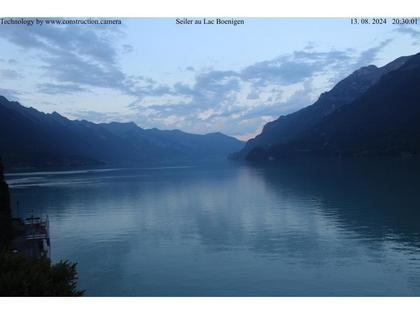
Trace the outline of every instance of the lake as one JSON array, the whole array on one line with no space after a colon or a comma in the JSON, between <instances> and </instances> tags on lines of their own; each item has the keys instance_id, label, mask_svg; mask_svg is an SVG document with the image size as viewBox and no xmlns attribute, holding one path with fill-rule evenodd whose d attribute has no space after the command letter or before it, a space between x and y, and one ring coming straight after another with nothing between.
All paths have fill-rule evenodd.
<instances>
[{"instance_id":1,"label":"lake","mask_svg":"<svg viewBox=\"0 0 420 315\"><path fill-rule=\"evenodd\" d=\"M68 259L78 263L79 287L91 296L420 296L420 163L415 161L345 161L291 161L265 167L231 162L212 165L169 167L165 168L113 169L49 172L9 173L6 178L11 188L14 211L21 216L48 215L50 222L52 260ZM16 209L17 199L21 205Z\"/></svg>"}]
</instances>

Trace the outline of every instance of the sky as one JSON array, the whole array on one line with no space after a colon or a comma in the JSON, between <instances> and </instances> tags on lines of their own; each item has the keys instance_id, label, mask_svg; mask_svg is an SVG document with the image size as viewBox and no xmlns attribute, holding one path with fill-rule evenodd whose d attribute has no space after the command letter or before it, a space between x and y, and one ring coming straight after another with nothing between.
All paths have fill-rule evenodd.
<instances>
[{"instance_id":1,"label":"sky","mask_svg":"<svg viewBox=\"0 0 420 315\"><path fill-rule=\"evenodd\" d=\"M200 134L219 132L245 140L258 135L265 123L314 103L321 93L329 90L339 81L361 67L371 65L382 66L400 56L420 53L420 25L392 25L391 20L385 25L352 25L349 18L245 18L243 25L177 24L175 18L124 18L120 25L41 25L0 24L0 95L45 112L57 112L71 119L84 119L95 122L134 122L142 128L177 129Z\"/></svg>"}]
</instances>

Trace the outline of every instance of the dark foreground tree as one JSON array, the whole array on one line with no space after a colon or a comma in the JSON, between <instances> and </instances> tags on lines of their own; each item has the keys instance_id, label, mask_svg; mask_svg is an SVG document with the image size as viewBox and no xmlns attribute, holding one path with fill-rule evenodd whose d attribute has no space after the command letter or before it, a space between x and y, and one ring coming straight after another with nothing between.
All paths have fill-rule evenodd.
<instances>
[{"instance_id":1,"label":"dark foreground tree","mask_svg":"<svg viewBox=\"0 0 420 315\"><path fill-rule=\"evenodd\" d=\"M30 258L21 253L17 254L11 252L9 248L9 243L18 232L13 228L10 204L10 198L9 189L4 177L2 164L0 159L0 296L81 296L85 292L77 290L76 285L77 275L76 264L66 261L62 261L56 264L51 264L50 260L46 257L34 258Z\"/></svg>"},{"instance_id":2,"label":"dark foreground tree","mask_svg":"<svg viewBox=\"0 0 420 315\"><path fill-rule=\"evenodd\" d=\"M16 254L4 251L0 255L0 296L82 296L85 292L76 288L77 273L76 268L76 264L64 261L52 265L47 258L30 259L21 254Z\"/></svg>"},{"instance_id":3,"label":"dark foreground tree","mask_svg":"<svg viewBox=\"0 0 420 315\"><path fill-rule=\"evenodd\" d=\"M9 188L4 178L3 167L2 162L0 157L0 250L5 247L10 239L12 231L11 221L12 215L11 217L10 199Z\"/></svg>"}]
</instances>

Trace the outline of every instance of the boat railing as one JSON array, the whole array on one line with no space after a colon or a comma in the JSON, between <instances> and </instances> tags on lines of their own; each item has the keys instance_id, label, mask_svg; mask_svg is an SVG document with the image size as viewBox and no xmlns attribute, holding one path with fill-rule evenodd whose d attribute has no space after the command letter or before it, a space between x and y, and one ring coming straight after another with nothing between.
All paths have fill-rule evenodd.
<instances>
[{"instance_id":1,"label":"boat railing","mask_svg":"<svg viewBox=\"0 0 420 315\"><path fill-rule=\"evenodd\" d=\"M24 219L25 231L25 238L29 240L34 240L38 239L40 240L44 239L49 240L49 219L47 215L45 218L39 217L35 217L33 216L28 218Z\"/></svg>"}]
</instances>

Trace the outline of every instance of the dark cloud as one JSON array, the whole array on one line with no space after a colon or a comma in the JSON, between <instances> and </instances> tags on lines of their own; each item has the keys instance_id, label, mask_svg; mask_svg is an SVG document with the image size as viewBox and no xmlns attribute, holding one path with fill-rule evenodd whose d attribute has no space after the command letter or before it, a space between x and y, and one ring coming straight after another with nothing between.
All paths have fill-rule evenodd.
<instances>
[{"instance_id":1,"label":"dark cloud","mask_svg":"<svg viewBox=\"0 0 420 315\"><path fill-rule=\"evenodd\" d=\"M23 32L21 27L13 25L8 25L0 28L0 35L19 47L28 50L36 51L44 64L42 69L46 70L46 75L51 78L67 84L72 84L72 90L84 90L84 86L91 86L118 89L126 93L133 93L135 82L128 79L124 73L119 69L117 52L114 46L114 42L120 35L118 27L98 29L74 25L68 26L47 26L26 28ZM76 84L81 86L76 89Z\"/></svg>"},{"instance_id":2,"label":"dark cloud","mask_svg":"<svg viewBox=\"0 0 420 315\"><path fill-rule=\"evenodd\" d=\"M134 51L134 47L132 45L124 44L122 47L123 53L130 53Z\"/></svg>"},{"instance_id":3,"label":"dark cloud","mask_svg":"<svg viewBox=\"0 0 420 315\"><path fill-rule=\"evenodd\" d=\"M370 65L375 62L378 55L382 50L394 40L392 39L387 39L383 41L382 41L377 45L362 52L361 53L358 58L354 66L355 69L365 66Z\"/></svg>"},{"instance_id":4,"label":"dark cloud","mask_svg":"<svg viewBox=\"0 0 420 315\"><path fill-rule=\"evenodd\" d=\"M303 50L293 52L293 54L279 57L275 59L261 62L259 62L246 68L240 73L242 80L250 80L255 82L259 85L264 85L273 83L287 85L301 82L320 72L324 71L327 66L331 66L340 63L347 63L351 58L349 51L340 51L334 50L327 52L316 52Z\"/></svg>"},{"instance_id":5,"label":"dark cloud","mask_svg":"<svg viewBox=\"0 0 420 315\"><path fill-rule=\"evenodd\" d=\"M14 70L8 69L1 69L0 72L0 77L5 80L15 80L23 78L23 75Z\"/></svg>"},{"instance_id":6,"label":"dark cloud","mask_svg":"<svg viewBox=\"0 0 420 315\"><path fill-rule=\"evenodd\" d=\"M240 79L237 73L233 71L209 71L211 72L203 73L199 74L196 78L195 84L191 94L197 102L213 103L213 105L217 105L222 98L226 97L226 92L231 91L237 91L239 88Z\"/></svg>"},{"instance_id":7,"label":"dark cloud","mask_svg":"<svg viewBox=\"0 0 420 315\"><path fill-rule=\"evenodd\" d=\"M61 84L45 83L41 83L43 84L38 84L38 89L41 93L53 95L67 94L71 94L79 92L91 92L87 89L83 88L80 86L76 84Z\"/></svg>"},{"instance_id":8,"label":"dark cloud","mask_svg":"<svg viewBox=\"0 0 420 315\"><path fill-rule=\"evenodd\" d=\"M250 100L257 100L259 97L260 91L261 90L256 88L254 89L247 95L247 99Z\"/></svg>"},{"instance_id":9,"label":"dark cloud","mask_svg":"<svg viewBox=\"0 0 420 315\"><path fill-rule=\"evenodd\" d=\"M413 40L414 38L414 44L418 44L420 40L420 31L414 29L410 27L403 25L395 29L395 31L401 34L409 35Z\"/></svg>"},{"instance_id":10,"label":"dark cloud","mask_svg":"<svg viewBox=\"0 0 420 315\"><path fill-rule=\"evenodd\" d=\"M241 78L245 80L251 80L263 85L274 83L279 84L292 84L297 83L313 75L322 69L322 65L315 63L304 63L291 60L285 60L285 57L273 60L260 62L246 68L241 73Z\"/></svg>"},{"instance_id":11,"label":"dark cloud","mask_svg":"<svg viewBox=\"0 0 420 315\"><path fill-rule=\"evenodd\" d=\"M89 28L74 25L70 26L58 26L32 27L23 29L19 26L13 25L7 25L0 28L0 34L16 45L26 49L37 49L54 54L58 51L63 51L72 52L78 55L88 57L101 62L115 63L116 59L117 53L112 44L112 38L109 32L98 33Z\"/></svg>"},{"instance_id":12,"label":"dark cloud","mask_svg":"<svg viewBox=\"0 0 420 315\"><path fill-rule=\"evenodd\" d=\"M104 64L93 61L89 61L71 52L64 51L60 51L42 58L46 65L43 67L49 76L59 81L82 85L119 89L128 92L130 87L126 83L126 77L124 73L112 64Z\"/></svg>"},{"instance_id":13,"label":"dark cloud","mask_svg":"<svg viewBox=\"0 0 420 315\"><path fill-rule=\"evenodd\" d=\"M320 52L304 50L296 51L292 54L294 60L302 62L307 62L320 61L324 64L327 62L333 63L340 62L344 62L348 61L352 59L351 52L350 50L341 51L337 50L333 50L325 52Z\"/></svg>"},{"instance_id":14,"label":"dark cloud","mask_svg":"<svg viewBox=\"0 0 420 315\"><path fill-rule=\"evenodd\" d=\"M306 46L303 48L306 50L311 50L315 48L316 44L314 42L310 41L311 42L308 42Z\"/></svg>"},{"instance_id":15,"label":"dark cloud","mask_svg":"<svg viewBox=\"0 0 420 315\"><path fill-rule=\"evenodd\" d=\"M174 85L174 89L175 93L185 95L192 95L194 94L194 90L188 85L184 83L180 82L178 82Z\"/></svg>"},{"instance_id":16,"label":"dark cloud","mask_svg":"<svg viewBox=\"0 0 420 315\"><path fill-rule=\"evenodd\" d=\"M174 88L155 82L151 79L140 76L136 77L127 76L120 68L116 43L124 34L117 26L113 28L85 27L76 25L66 26L47 26L26 28L24 32L20 26L8 25L0 28L0 35L19 47L27 50L36 51L43 63L42 67L45 71L46 78L56 80L62 84L61 90L65 93L84 91L92 87L115 89L127 95L131 95L141 99L147 96L162 96L168 94L173 95L179 93ZM60 86L54 87L40 85L41 92L59 92ZM123 52L129 52L133 50L132 45L123 45Z\"/></svg>"},{"instance_id":17,"label":"dark cloud","mask_svg":"<svg viewBox=\"0 0 420 315\"><path fill-rule=\"evenodd\" d=\"M420 37L420 31L414 29L406 26L401 26L395 30L397 32L410 35L411 36L416 39Z\"/></svg>"}]
</instances>

